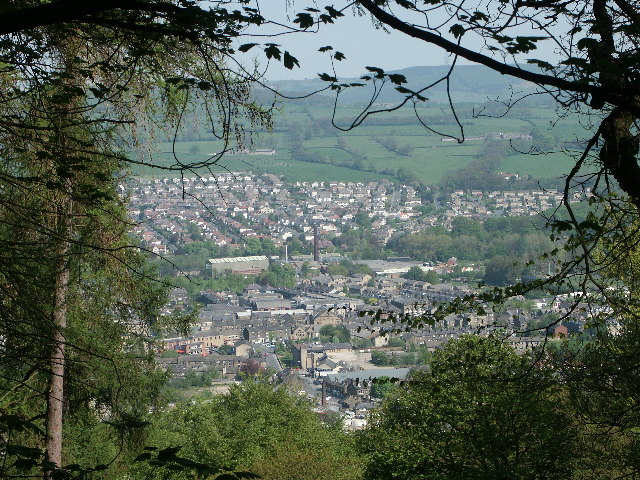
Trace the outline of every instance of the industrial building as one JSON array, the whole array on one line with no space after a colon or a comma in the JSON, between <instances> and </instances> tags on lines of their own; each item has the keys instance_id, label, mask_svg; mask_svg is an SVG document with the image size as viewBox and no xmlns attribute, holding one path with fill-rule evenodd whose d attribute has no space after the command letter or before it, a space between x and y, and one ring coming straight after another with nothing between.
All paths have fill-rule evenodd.
<instances>
[{"instance_id":1,"label":"industrial building","mask_svg":"<svg viewBox=\"0 0 640 480\"><path fill-rule=\"evenodd\" d=\"M233 257L210 259L208 261L208 266L211 270L211 275L228 272L242 274L256 274L268 268L269 264L269 257L262 255L256 256Z\"/></svg>"}]
</instances>

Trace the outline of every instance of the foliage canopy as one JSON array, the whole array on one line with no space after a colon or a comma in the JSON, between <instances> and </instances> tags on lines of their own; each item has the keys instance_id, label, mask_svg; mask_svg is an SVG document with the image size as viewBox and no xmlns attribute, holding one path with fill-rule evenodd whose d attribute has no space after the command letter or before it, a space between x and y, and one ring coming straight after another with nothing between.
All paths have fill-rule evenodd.
<instances>
[{"instance_id":1,"label":"foliage canopy","mask_svg":"<svg viewBox=\"0 0 640 480\"><path fill-rule=\"evenodd\" d=\"M414 372L397 394L390 397L375 415L362 440L368 456L366 478L437 479L481 479L570 478L571 468L565 457L567 451L572 451L576 437L569 418L562 410L563 401L550 369L530 365L528 358L516 355L512 348L497 339L468 336L448 343L444 349L433 355L429 369Z\"/></svg>"}]
</instances>

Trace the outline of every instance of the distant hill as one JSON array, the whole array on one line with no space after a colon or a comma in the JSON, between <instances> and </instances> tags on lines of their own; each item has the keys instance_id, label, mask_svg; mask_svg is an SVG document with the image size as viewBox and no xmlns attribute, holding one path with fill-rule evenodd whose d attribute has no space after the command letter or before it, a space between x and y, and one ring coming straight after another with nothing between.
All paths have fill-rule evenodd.
<instances>
[{"instance_id":1,"label":"distant hill","mask_svg":"<svg viewBox=\"0 0 640 480\"><path fill-rule=\"evenodd\" d=\"M484 66L478 65L461 65L456 66L450 78L450 89L455 102L481 102L501 96L509 96L511 92L529 93L533 91L535 85L508 76L502 75ZM417 66L386 72L402 74L407 78L407 87L415 91L435 82L445 76L449 70L449 66ZM293 96L305 94L311 91L323 88L328 83L322 81L319 79L275 81L268 84L280 92ZM371 96L371 86L355 88L349 88L341 94L340 101L344 104L354 104L368 102ZM376 101L380 103L396 103L405 97L394 89L395 85L387 84ZM440 102L447 102L446 84L444 81L424 93L431 101ZM316 102L322 104L334 98L333 91L316 95ZM341 83L362 82L357 78L339 79Z\"/></svg>"},{"instance_id":2,"label":"distant hill","mask_svg":"<svg viewBox=\"0 0 640 480\"><path fill-rule=\"evenodd\" d=\"M221 163L228 170L262 172L284 175L291 181L316 181L339 179L343 181L369 181L384 178L403 180L414 179L432 187L447 181L450 185L473 184L470 188L479 188L500 173L515 174L530 187L539 188L538 179L547 188L554 188L574 164L574 159L562 152L575 148L577 138L587 138L591 135L580 122L579 116L569 115L559 119L553 101L542 95L531 96L511 107L489 101L499 99L507 102L534 91L534 85L501 75L485 67L464 65L456 68L449 81L455 112L448 106L444 82L423 95L431 100L417 110L419 121L410 105L392 112L371 116L356 128L349 129L351 122L360 117L371 96L370 87L348 89L340 96L338 109L334 111L335 92L325 92L304 100L286 100L274 117L272 131L260 130L251 139L250 150L267 149L272 155L239 154L226 156ZM223 144L211 134L205 117L199 132L189 128L172 143L173 137L157 142L158 152L154 159L161 164L174 165L176 155L184 162L206 161L211 153L221 151ZM422 66L390 72L405 75L408 88L416 90L441 78L448 72L447 66ZM319 79L271 82L271 87L287 95L302 95L328 86ZM476 173L477 163L486 153L486 137L503 144L497 149L500 160L491 164L492 177ZM389 82L376 102L396 104L403 98ZM253 91L259 104L271 105L273 92ZM447 136L461 137L457 120L463 124L466 141L460 145ZM502 133L525 137L514 143L498 134ZM527 151L533 147L549 154L527 155ZM347 129L341 132L334 125ZM347 82L359 79L340 79Z\"/></svg>"}]
</instances>

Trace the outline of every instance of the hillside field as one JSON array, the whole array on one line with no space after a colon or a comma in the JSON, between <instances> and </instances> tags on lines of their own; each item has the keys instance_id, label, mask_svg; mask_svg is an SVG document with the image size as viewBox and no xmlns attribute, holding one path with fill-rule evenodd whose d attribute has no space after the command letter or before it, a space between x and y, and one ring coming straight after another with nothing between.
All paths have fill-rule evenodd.
<instances>
[{"instance_id":1,"label":"hillside field","mask_svg":"<svg viewBox=\"0 0 640 480\"><path fill-rule=\"evenodd\" d=\"M447 104L427 104L417 109L421 120L438 133L431 132L421 125L412 108L405 108L392 112L383 112L369 117L361 126L342 132L331 125L333 111L330 107L301 105L291 102L282 107L275 117L273 131L256 131L251 138L251 149L259 148L275 149L276 155L227 155L212 172L248 170L283 175L290 181L338 180L349 181L366 181L395 176L390 170L405 169L422 182L429 185L438 183L446 172L462 168L478 157L486 142L482 140L467 140L463 143L441 141L444 135L461 136L453 115ZM490 133L529 133L534 129L547 140L554 153L534 155L519 153L511 147L497 170L528 175L538 179L560 178L570 170L574 160L560 150L575 148L575 142L589 134L575 117L558 118L553 108L541 106L514 108L502 117L499 104L456 104L456 112L464 128L465 138ZM172 151L182 163L202 161L222 149L222 143L211 139L201 124L196 131L180 131L174 146L171 142L155 142L153 156L155 164L167 166L176 164ZM344 129L362 112L354 107L337 109L334 123ZM323 158L330 163L338 163L344 166L305 161L293 151L296 140L308 158ZM168 176L167 171L147 168L136 168L133 173L148 176ZM495 117L478 115L489 110Z\"/></svg>"}]
</instances>

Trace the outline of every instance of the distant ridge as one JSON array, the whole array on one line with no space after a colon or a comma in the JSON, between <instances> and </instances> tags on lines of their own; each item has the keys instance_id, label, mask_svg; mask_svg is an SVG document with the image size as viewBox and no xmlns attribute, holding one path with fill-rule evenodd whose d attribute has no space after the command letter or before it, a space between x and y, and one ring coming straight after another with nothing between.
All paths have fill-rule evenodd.
<instances>
[{"instance_id":1,"label":"distant ridge","mask_svg":"<svg viewBox=\"0 0 640 480\"><path fill-rule=\"evenodd\" d=\"M533 84L511 77L500 74L484 66L478 65L460 65L455 67L450 79L450 88L454 102L477 102L511 94L512 88L515 93L530 92L535 88ZM398 73L404 75L408 81L406 85L409 89L417 90L440 79L448 72L450 67L444 66L416 66L398 70L391 70L386 73ZM321 88L328 84L318 79L269 81L270 86L283 93L290 95L300 95ZM360 87L346 89L340 96L341 103L349 104L367 102L371 95L371 87ZM376 101L382 103L396 103L404 97L394 89L395 85L387 84ZM447 101L445 81L423 94L432 101L441 102ZM339 78L340 83L362 82L357 78ZM328 92L322 95L333 98L332 92Z\"/></svg>"}]
</instances>

